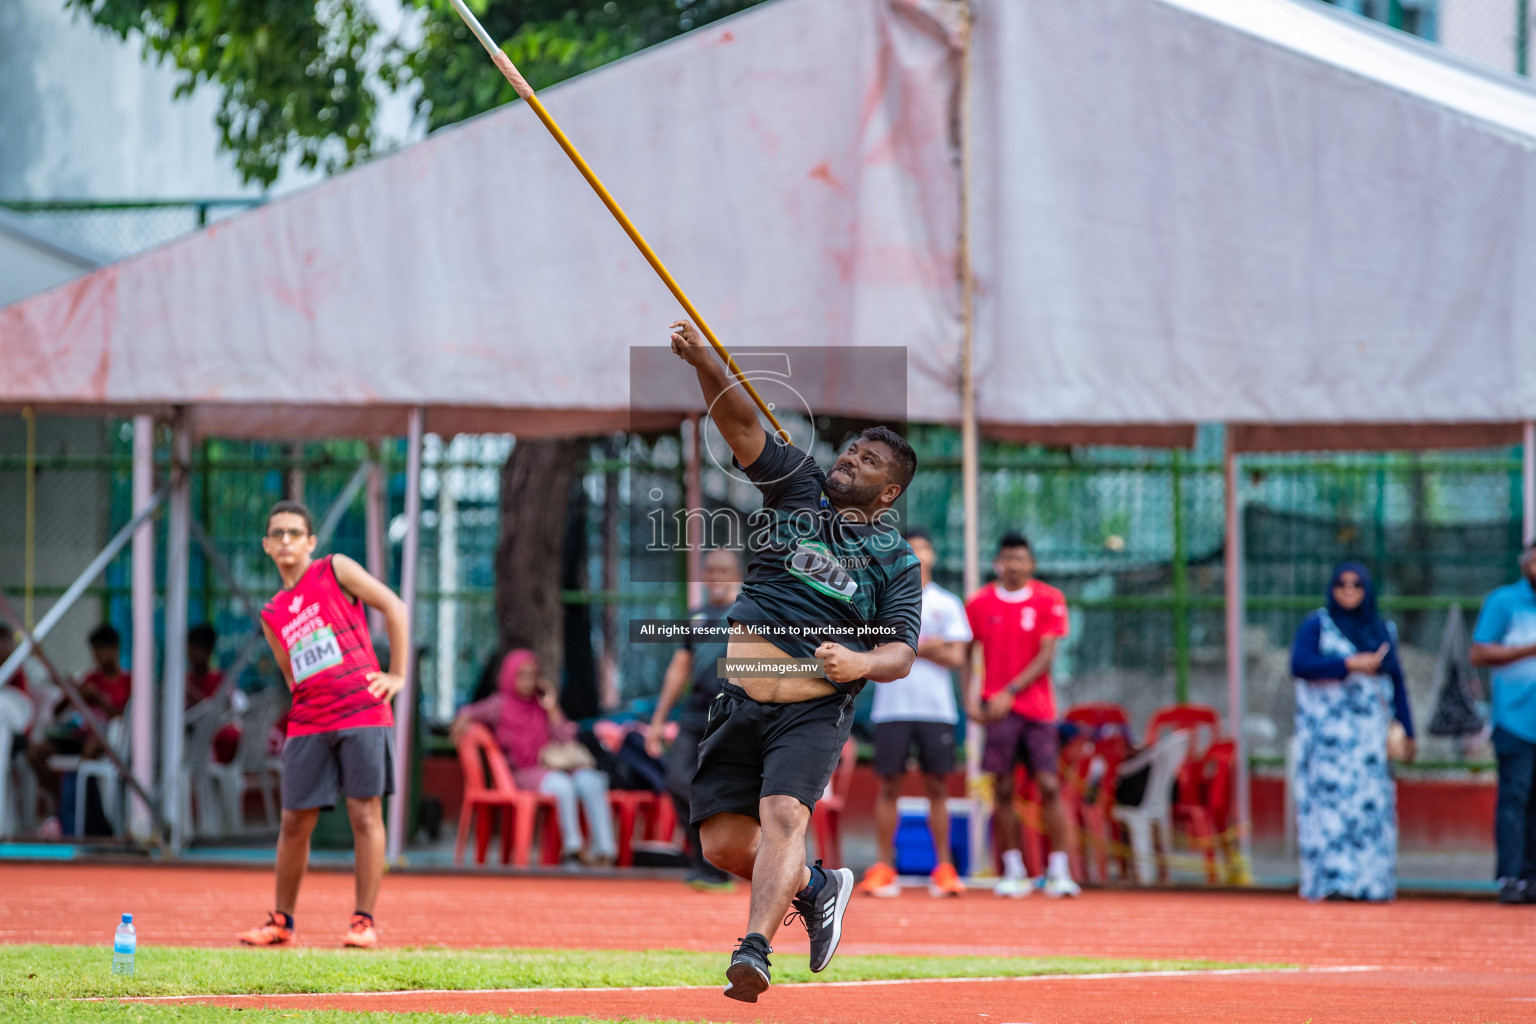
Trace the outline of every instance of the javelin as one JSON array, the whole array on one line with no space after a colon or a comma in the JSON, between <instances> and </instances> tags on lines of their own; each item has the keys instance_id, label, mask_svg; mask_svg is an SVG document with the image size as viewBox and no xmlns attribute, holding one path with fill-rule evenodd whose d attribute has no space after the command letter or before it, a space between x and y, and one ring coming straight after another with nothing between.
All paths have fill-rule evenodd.
<instances>
[{"instance_id":1,"label":"javelin","mask_svg":"<svg viewBox=\"0 0 1536 1024\"><path fill-rule=\"evenodd\" d=\"M495 64L520 97L529 105L667 287L678 301L786 444L791 443L789 434L779 423L770 409L658 256L547 110L507 55L494 41L462 0L450 0L455 10L490 56Z\"/></svg>"}]
</instances>

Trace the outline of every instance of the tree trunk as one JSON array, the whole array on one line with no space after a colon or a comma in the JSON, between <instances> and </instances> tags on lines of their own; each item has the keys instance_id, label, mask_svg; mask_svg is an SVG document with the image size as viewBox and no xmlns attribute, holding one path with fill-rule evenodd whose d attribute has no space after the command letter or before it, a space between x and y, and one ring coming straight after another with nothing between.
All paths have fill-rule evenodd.
<instances>
[{"instance_id":1,"label":"tree trunk","mask_svg":"<svg viewBox=\"0 0 1536 1024\"><path fill-rule=\"evenodd\" d=\"M586 452L586 441L562 439L558 440L518 440L501 470L500 493L501 515L495 565L495 606L501 651L524 646L539 655L548 678L558 685L564 656L564 609L559 593L570 484L577 464Z\"/></svg>"}]
</instances>

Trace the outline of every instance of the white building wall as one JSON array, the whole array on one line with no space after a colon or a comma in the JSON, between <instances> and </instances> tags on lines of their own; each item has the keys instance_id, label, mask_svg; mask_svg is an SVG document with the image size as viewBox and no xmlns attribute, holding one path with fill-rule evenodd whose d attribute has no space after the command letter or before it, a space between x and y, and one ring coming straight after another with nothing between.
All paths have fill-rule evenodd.
<instances>
[{"instance_id":1,"label":"white building wall","mask_svg":"<svg viewBox=\"0 0 1536 1024\"><path fill-rule=\"evenodd\" d=\"M172 99L176 76L171 68L144 62L138 41L122 42L84 19L65 12L61 0L5 0L0 5L0 159L0 198L147 198L246 195L257 191L240 183L231 158L218 153L214 94L205 89L182 101Z\"/></svg>"},{"instance_id":2,"label":"white building wall","mask_svg":"<svg viewBox=\"0 0 1536 1024\"><path fill-rule=\"evenodd\" d=\"M1438 14L1439 42L1450 50L1507 71L1516 70L1515 51L1517 19L1517 0L1440 0Z\"/></svg>"}]
</instances>

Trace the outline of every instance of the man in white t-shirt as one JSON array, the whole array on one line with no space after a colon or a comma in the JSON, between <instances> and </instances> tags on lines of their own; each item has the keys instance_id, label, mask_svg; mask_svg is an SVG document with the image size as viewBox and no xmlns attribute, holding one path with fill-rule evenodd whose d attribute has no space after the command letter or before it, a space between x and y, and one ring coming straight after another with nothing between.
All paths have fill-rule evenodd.
<instances>
[{"instance_id":1,"label":"man in white t-shirt","mask_svg":"<svg viewBox=\"0 0 1536 1024\"><path fill-rule=\"evenodd\" d=\"M947 777L955 768L954 739L958 713L951 670L960 667L973 637L964 606L957 596L931 581L936 556L930 537L919 529L905 535L920 563L922 586L922 619L916 658L907 677L876 686L871 720L875 725L875 770L881 781L876 813L880 860L867 870L857 889L875 896L890 897L901 893L894 867L894 836L898 822L897 801L909 758L915 752L930 804L929 823L938 862L930 877L930 893L937 897L961 895L965 889L954 867L948 840Z\"/></svg>"}]
</instances>

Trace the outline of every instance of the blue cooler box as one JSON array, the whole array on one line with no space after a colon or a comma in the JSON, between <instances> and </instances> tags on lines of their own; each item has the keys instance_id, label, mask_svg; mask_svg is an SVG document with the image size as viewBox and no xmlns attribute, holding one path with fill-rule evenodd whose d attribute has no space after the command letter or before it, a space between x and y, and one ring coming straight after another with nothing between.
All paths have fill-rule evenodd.
<instances>
[{"instance_id":1,"label":"blue cooler box","mask_svg":"<svg viewBox=\"0 0 1536 1024\"><path fill-rule=\"evenodd\" d=\"M928 823L929 801L923 797L900 797L898 801L898 824L894 839L895 869L899 875L927 876L937 863ZM948 799L950 818L949 839L953 860L958 873L963 877L969 875L970 855L971 818L976 812L976 801L962 798Z\"/></svg>"}]
</instances>

